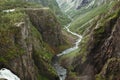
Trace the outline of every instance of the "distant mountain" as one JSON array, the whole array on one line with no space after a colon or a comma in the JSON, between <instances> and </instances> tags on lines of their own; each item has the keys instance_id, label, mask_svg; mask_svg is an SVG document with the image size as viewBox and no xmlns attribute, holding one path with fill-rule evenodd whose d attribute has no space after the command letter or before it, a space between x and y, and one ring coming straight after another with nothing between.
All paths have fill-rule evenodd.
<instances>
[{"instance_id":1,"label":"distant mountain","mask_svg":"<svg viewBox=\"0 0 120 80\"><path fill-rule=\"evenodd\" d=\"M91 20L102 13L106 12L106 11L115 3L113 2L118 0L110 0L112 1L108 0L61 0L63 1L57 0L58 3L61 9L65 14L69 15L73 21L72 20L71 27L70 26L71 30L81 34L86 29L85 26L88 27L86 26L89 22L90 23Z\"/></svg>"},{"instance_id":2,"label":"distant mountain","mask_svg":"<svg viewBox=\"0 0 120 80\"><path fill-rule=\"evenodd\" d=\"M106 0L57 0L58 3L61 9L65 12L67 12L72 9L77 9L75 10L80 9L83 7L87 8L92 7L99 6L101 4L106 2Z\"/></svg>"}]
</instances>

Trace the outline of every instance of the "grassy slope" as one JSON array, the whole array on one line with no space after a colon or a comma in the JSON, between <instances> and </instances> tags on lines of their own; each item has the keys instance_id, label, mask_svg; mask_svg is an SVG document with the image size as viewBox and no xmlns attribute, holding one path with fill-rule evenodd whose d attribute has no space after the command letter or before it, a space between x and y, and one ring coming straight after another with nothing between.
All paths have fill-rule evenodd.
<instances>
[{"instance_id":1,"label":"grassy slope","mask_svg":"<svg viewBox=\"0 0 120 80\"><path fill-rule=\"evenodd\" d=\"M93 20L95 22L91 22L93 23L87 25L87 26L82 27L84 28L80 28L80 26L87 22L96 16L97 16L106 12L112 7L113 7L115 3L110 4L112 5L102 5L96 8L95 8L92 10L82 15L78 18L76 19L78 20L76 20L72 23L71 28L72 30L81 34L83 33L86 28L90 27L90 25L93 25L91 27L95 27L95 24L93 24L97 21ZM85 52L86 54L86 47L88 46L86 46L90 37L89 35L85 35L82 40L80 44L80 50L77 50L65 55L61 57L61 61L60 61L62 65L68 68L68 70L72 70L73 68L73 66L71 66L72 61L78 56L79 56L79 55L83 57L81 59L83 63L86 59L85 55L86 56ZM97 18L96 20L98 20ZM70 76L72 76L71 74ZM82 29L84 30L81 30Z\"/></svg>"},{"instance_id":2,"label":"grassy slope","mask_svg":"<svg viewBox=\"0 0 120 80\"><path fill-rule=\"evenodd\" d=\"M48 44L47 44L42 40L42 36L41 35L35 27L31 25L31 31L32 37L32 41L34 49L33 51L34 55L33 53L33 58L35 62L35 63L37 66L40 74L38 78L38 80L50 80L48 79L56 76L56 74L51 65L51 60L53 56L53 51Z\"/></svg>"},{"instance_id":3,"label":"grassy slope","mask_svg":"<svg viewBox=\"0 0 120 80\"><path fill-rule=\"evenodd\" d=\"M10 9L15 7L16 8L20 8L26 6L34 6L33 4L29 3L25 3L21 2L21 4L19 1L11 0L6 0L4 1L0 0L0 11L1 9L0 14L0 38L1 36L0 40L1 40L0 42L2 46L4 49L2 50L0 51L5 51L3 50L6 49L5 53L8 54L4 56L0 56L0 60L5 61L6 61L6 62L12 58L17 57L15 56L19 56L19 54L24 53L24 52L25 51L20 48L21 46L17 44L12 45L12 43L13 43L11 38L10 37L15 35L16 33L16 38L20 38L21 34L20 36L20 28L15 27L15 23L18 23L24 21L26 16L27 15L23 14L23 12L18 10L14 12L10 13L6 13L2 12L2 10L7 9L11 8ZM5 47L3 46L8 46L11 45L10 47ZM18 52L15 51L20 51ZM4 52L0 52L2 53ZM21 51L23 52L20 52Z\"/></svg>"},{"instance_id":4,"label":"grassy slope","mask_svg":"<svg viewBox=\"0 0 120 80\"><path fill-rule=\"evenodd\" d=\"M13 44L13 42L11 36L13 36L17 38L18 39L22 38L21 37L20 33L19 35L20 30L21 29L16 27L15 28L14 23L18 23L22 21L23 20L24 20L25 15L23 14L19 11L16 12L7 14L2 14L1 12L0 16L1 15L0 19L2 20L0 23L0 47L1 45L2 49L0 49L0 63L3 63L8 64L10 60L22 55L25 54L25 49L23 48L18 44L17 43ZM44 73L40 73L39 78L38 80L42 80L41 79L45 80L49 80L50 79L46 78L47 73L52 75L54 76L56 74L52 68L50 62L51 64L51 59L53 55L52 53L52 49L47 45L49 44L44 43L39 32L38 32L36 28L31 25L31 33L29 34L32 34L32 39L35 39L33 40L32 41L34 45L34 55L36 58L38 63L39 60L39 63L37 64L41 63L41 66L40 71L44 70L45 69L46 69L46 73L42 72ZM27 43L27 40L26 41Z\"/></svg>"},{"instance_id":5,"label":"grassy slope","mask_svg":"<svg viewBox=\"0 0 120 80\"><path fill-rule=\"evenodd\" d=\"M20 34L19 36L20 29L16 27L16 29L13 24L14 23L16 23L22 21L22 19L23 19L25 15L20 12L13 12L15 13L8 14L0 13L0 44L1 48L2 48L4 49L0 49L0 62L6 62L15 57L20 55L24 53L24 48L23 50L19 44L14 44L13 46L12 42L13 42L11 38L11 35L12 37L15 33L16 35L16 38L19 38ZM16 34L17 32L19 34ZM4 52L5 55L3 55ZM10 47L7 47L8 46Z\"/></svg>"},{"instance_id":6,"label":"grassy slope","mask_svg":"<svg viewBox=\"0 0 120 80\"><path fill-rule=\"evenodd\" d=\"M84 24L88 22L92 19L101 14L107 12L112 6L115 3L109 4L109 5L108 4L101 5L98 7L89 10L91 10L85 13L85 14L82 14L82 15L79 14L80 16L76 19L72 23L70 27L71 27L71 30L72 30L78 33L81 34L84 32L84 30L89 26L86 24L85 26L82 26ZM87 26L86 25L87 25ZM82 27L81 26L82 26Z\"/></svg>"},{"instance_id":7,"label":"grassy slope","mask_svg":"<svg viewBox=\"0 0 120 80\"><path fill-rule=\"evenodd\" d=\"M56 1L57 0L47 0L46 2L48 2L47 5L48 6L52 9L52 11L56 14L58 19L62 25L65 25L69 23L70 21L70 19L66 16L68 15L63 14L60 9ZM45 2L45 0L43 1Z\"/></svg>"},{"instance_id":8,"label":"grassy slope","mask_svg":"<svg viewBox=\"0 0 120 80\"><path fill-rule=\"evenodd\" d=\"M97 16L103 13L107 12L108 9L108 5L102 5L98 7L91 10L84 14L79 16L75 21L73 21L70 27L71 29L72 30L78 33L82 33L81 32L83 33L83 31L82 31L80 26L87 22L96 16ZM73 52L69 54L64 56L65 57L70 56L68 57L73 57L69 55L74 55L75 54L76 56L76 52L77 51ZM89 26L85 26L81 28L83 29L84 30ZM84 41L85 42L80 42L82 43L86 42ZM86 39L86 38L85 37L85 39Z\"/></svg>"},{"instance_id":9,"label":"grassy slope","mask_svg":"<svg viewBox=\"0 0 120 80\"><path fill-rule=\"evenodd\" d=\"M24 2L20 0L3 0L5 1L1 0L0 1L0 11L9 9L18 8L30 8L28 7L33 8L31 7L35 8L33 7L39 7L37 8L42 7L40 4L32 3L28 2Z\"/></svg>"},{"instance_id":10,"label":"grassy slope","mask_svg":"<svg viewBox=\"0 0 120 80\"><path fill-rule=\"evenodd\" d=\"M37 2L41 4L46 7L49 7L52 11L53 13L54 11L54 15L55 13L58 19L61 24L61 25L65 25L69 23L71 20L66 16L68 15L63 14L60 9L56 1L57 0L34 0L32 1ZM27 0L30 1L32 0ZM24 1L26 0L22 0Z\"/></svg>"}]
</instances>

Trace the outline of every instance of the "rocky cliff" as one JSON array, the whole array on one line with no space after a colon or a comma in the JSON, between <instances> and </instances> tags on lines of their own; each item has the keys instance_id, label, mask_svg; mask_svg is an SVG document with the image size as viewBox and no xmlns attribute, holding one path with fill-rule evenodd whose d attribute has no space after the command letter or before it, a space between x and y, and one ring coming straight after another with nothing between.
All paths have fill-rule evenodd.
<instances>
[{"instance_id":1,"label":"rocky cliff","mask_svg":"<svg viewBox=\"0 0 120 80\"><path fill-rule=\"evenodd\" d=\"M61 30L61 26L58 21L54 15L55 14L51 12L49 8L44 8L44 11L43 9L31 10L27 10L27 12L30 17L30 19L32 23L37 29L41 34L43 39L46 43L50 44L50 45L54 50L58 50L58 47L64 44L66 44L63 38L62 33L60 30Z\"/></svg>"},{"instance_id":2,"label":"rocky cliff","mask_svg":"<svg viewBox=\"0 0 120 80\"><path fill-rule=\"evenodd\" d=\"M76 10L80 9L84 7L87 9L87 8L99 6L101 4L106 3L106 0L56 0L58 3L60 7L64 12L69 12L72 8L72 10Z\"/></svg>"},{"instance_id":3,"label":"rocky cliff","mask_svg":"<svg viewBox=\"0 0 120 80\"><path fill-rule=\"evenodd\" d=\"M74 69L74 71L76 71L81 75L81 79L90 80L119 80L120 78L120 62L119 57L120 59L119 48L119 36L120 28L119 30L120 23L119 25L120 17L120 7L119 3L115 3L117 4L111 9L110 9L108 13L100 15L101 16L97 17L97 22L93 23L93 24L90 29L90 33L88 30L86 34L88 34L84 36L88 37L83 39L83 40L87 39L88 40L84 43L88 45L86 46L82 46L80 51L81 55L81 56L78 57L78 61L77 59L73 64L77 64ZM84 54L84 58L83 56Z\"/></svg>"},{"instance_id":4,"label":"rocky cliff","mask_svg":"<svg viewBox=\"0 0 120 80\"><path fill-rule=\"evenodd\" d=\"M84 16L84 15L89 13L91 11L98 7L102 6L109 2L111 3L107 5L109 5L116 0L110 0L112 1L108 0L56 0L58 3L61 9L65 14L69 15L69 18L70 16L73 21L73 22L77 22L75 21L78 20L80 16ZM99 12L101 12L100 10ZM97 12L96 13L97 15Z\"/></svg>"},{"instance_id":5,"label":"rocky cliff","mask_svg":"<svg viewBox=\"0 0 120 80\"><path fill-rule=\"evenodd\" d=\"M54 14L47 8L22 8L19 6L20 8L15 8L15 11L11 12L0 12L0 20L1 18L0 25L0 68L6 68L10 70L18 76L22 80L57 80L58 78L57 74L56 73L51 64L51 60L54 55L54 53L60 51L60 49L59 47L66 43L63 38L63 36L61 32L61 27ZM4 4L0 3L5 6L5 2ZM29 6L27 5L26 5L27 7ZM15 5L18 6L17 4Z\"/></svg>"},{"instance_id":6,"label":"rocky cliff","mask_svg":"<svg viewBox=\"0 0 120 80\"><path fill-rule=\"evenodd\" d=\"M3 14L1 12L1 18L2 22L1 20L0 39L1 37L0 42L0 47L1 45L0 52L0 68L4 68L5 67L11 70L18 75L19 75L20 78L24 80L26 79L27 80L27 79L36 80L37 78L37 72L35 68L34 62L32 58L32 54L33 50L32 51L31 35L29 34L30 32L30 27L28 22L28 18L26 17L22 17L25 16L21 13L19 13ZM14 19L14 20L12 19L13 17ZM16 21L16 22L17 23L13 23L15 22ZM16 18L19 17L18 19ZM20 21L17 21L16 20L18 20ZM15 15L16 14L18 15Z\"/></svg>"},{"instance_id":7,"label":"rocky cliff","mask_svg":"<svg viewBox=\"0 0 120 80\"><path fill-rule=\"evenodd\" d=\"M83 14L79 20L78 19L74 21L71 25L75 28L74 31L78 32L78 33L82 34L83 37L81 42L79 46L79 49L75 51L61 57L61 63L64 67L68 69L68 77L65 79L68 80L108 80L119 80L120 78L119 76L120 72L120 62L119 57L120 59L119 48L119 36L120 18L120 2L117 0L114 2L107 2L107 4L104 4L104 7L105 11L103 11L103 6L101 7L100 5L95 11L95 15L94 13L94 7L92 11L87 11L90 13L85 14L85 17ZM96 12L100 12L101 11L100 15ZM94 15L94 16L90 18L91 15ZM88 16L90 20L88 20L87 22ZM72 25L73 23L74 23L74 25ZM79 29L76 29L77 27ZM81 25L82 24L84 25Z\"/></svg>"},{"instance_id":8,"label":"rocky cliff","mask_svg":"<svg viewBox=\"0 0 120 80\"><path fill-rule=\"evenodd\" d=\"M49 7L52 11L55 15L56 14L58 20L61 24L62 25L66 25L67 24L71 21L66 14L63 14L56 1L57 0L22 0L24 1L31 2L38 3L43 6L45 7Z\"/></svg>"}]
</instances>

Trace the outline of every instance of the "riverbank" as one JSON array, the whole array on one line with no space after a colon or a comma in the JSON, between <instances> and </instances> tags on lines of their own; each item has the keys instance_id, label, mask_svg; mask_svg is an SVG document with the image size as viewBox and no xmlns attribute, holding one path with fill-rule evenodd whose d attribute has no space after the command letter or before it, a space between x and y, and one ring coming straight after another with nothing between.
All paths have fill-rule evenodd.
<instances>
[{"instance_id":1,"label":"riverbank","mask_svg":"<svg viewBox=\"0 0 120 80\"><path fill-rule=\"evenodd\" d=\"M72 32L69 28L69 26L72 24L69 24L69 25L65 27L66 31L75 36L78 37L78 38L74 44L74 46L67 49L63 51L55 56L54 57L52 60L53 64L53 66L55 69L58 75L60 80L65 80L65 77L66 79L68 72L67 74L67 69L64 68L60 63L60 58L59 60L60 57L66 55L64 54L68 54L78 49L79 43L81 42L82 36L76 33Z\"/></svg>"}]
</instances>

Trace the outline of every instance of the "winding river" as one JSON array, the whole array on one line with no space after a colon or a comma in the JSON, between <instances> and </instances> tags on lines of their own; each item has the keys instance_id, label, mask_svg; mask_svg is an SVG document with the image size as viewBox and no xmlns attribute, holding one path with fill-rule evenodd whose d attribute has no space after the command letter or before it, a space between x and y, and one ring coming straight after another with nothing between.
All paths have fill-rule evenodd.
<instances>
[{"instance_id":1,"label":"winding river","mask_svg":"<svg viewBox=\"0 0 120 80\"><path fill-rule=\"evenodd\" d=\"M71 31L69 28L71 24L69 24L69 25L64 28L68 31L66 32L68 32L73 35L78 37L78 38L74 44L74 46L65 50L58 54L54 57L53 58L52 63L53 61L53 65L58 75L60 80L65 80L65 79L67 75L67 69L66 69L59 64L59 57L64 55L67 54L68 54L73 51L79 48L78 46L81 41L82 37L82 36L76 33Z\"/></svg>"},{"instance_id":2,"label":"winding river","mask_svg":"<svg viewBox=\"0 0 120 80\"><path fill-rule=\"evenodd\" d=\"M81 41L82 37L82 36L74 32L70 31L69 27L70 27L71 24L69 24L69 25L65 27L66 31L73 35L78 37L78 38L74 44L74 46L63 51L57 55L53 57L52 62L55 69L58 75L60 80L65 80L65 79L67 75L67 69L66 69L59 64L59 57L64 55L67 54L68 54L73 51L79 48L78 46ZM0 70L0 74L3 74L1 75L0 76L0 78L5 78L9 80L20 80L18 77L10 72L10 70L4 68ZM9 10L3 10L3 12L8 12L6 13L10 12L14 12L15 10L16 9L11 9ZM15 79L10 79L13 77ZM7 73L9 75L6 75ZM4 73L5 75L3 75ZM10 75L11 74L11 77Z\"/></svg>"}]
</instances>

